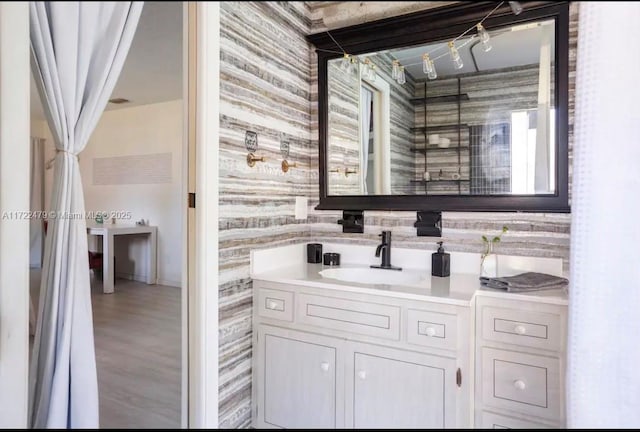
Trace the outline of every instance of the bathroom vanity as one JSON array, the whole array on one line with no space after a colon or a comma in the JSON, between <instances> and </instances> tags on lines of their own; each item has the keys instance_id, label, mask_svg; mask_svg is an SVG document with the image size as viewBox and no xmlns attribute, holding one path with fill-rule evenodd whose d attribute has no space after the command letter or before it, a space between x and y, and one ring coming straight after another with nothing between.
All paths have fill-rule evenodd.
<instances>
[{"instance_id":1,"label":"bathroom vanity","mask_svg":"<svg viewBox=\"0 0 640 432\"><path fill-rule=\"evenodd\" d=\"M432 277L426 256L430 251L395 249L395 261L406 268L397 276L405 278L401 284L357 282L353 278L330 272L321 264L307 264L304 259L304 244L252 252L252 276L254 280L253 317L253 427L312 428L523 428L564 427L564 380L567 294L565 290L550 290L516 294L481 288L477 274L479 255L452 253L452 275L448 278ZM341 252L343 257L342 274L367 274L369 265L374 263L373 249L365 246L325 245L325 249ZM561 265L551 259L528 259L503 257L504 264L525 270L561 273Z\"/></svg>"},{"instance_id":2,"label":"bathroom vanity","mask_svg":"<svg viewBox=\"0 0 640 432\"><path fill-rule=\"evenodd\" d=\"M390 236L383 233L381 246L375 247L324 243L322 251L342 254L339 268L306 263L304 244L252 252L251 275L253 282L253 423L254 427L311 428L555 428L565 427L564 389L567 306L567 290L549 290L515 294L480 287L480 254L451 252L450 277L431 277L431 250L395 249L390 258ZM360 222L348 228L346 212L340 222L344 232L365 232L362 210L432 211L439 222L442 211L489 211L568 212L569 2L529 2L517 12L508 3L458 2L443 7L309 35L307 39L315 46L318 63L319 210L346 210L361 217ZM562 259L499 256L500 276L531 271L563 276ZM417 235L440 235L441 224L433 223L436 234L417 231Z\"/></svg>"}]
</instances>

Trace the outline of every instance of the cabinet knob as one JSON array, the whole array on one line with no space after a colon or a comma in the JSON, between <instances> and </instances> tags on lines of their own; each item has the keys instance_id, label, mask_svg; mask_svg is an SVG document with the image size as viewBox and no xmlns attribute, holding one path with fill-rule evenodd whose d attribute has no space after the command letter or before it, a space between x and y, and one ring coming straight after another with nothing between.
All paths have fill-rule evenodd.
<instances>
[{"instance_id":1,"label":"cabinet knob","mask_svg":"<svg viewBox=\"0 0 640 432\"><path fill-rule=\"evenodd\" d=\"M269 301L268 304L268 309L275 310L277 307L277 303L274 301Z\"/></svg>"},{"instance_id":2,"label":"cabinet knob","mask_svg":"<svg viewBox=\"0 0 640 432\"><path fill-rule=\"evenodd\" d=\"M516 325L514 329L517 334L523 335L526 333L526 329L525 327L521 325Z\"/></svg>"},{"instance_id":3,"label":"cabinet knob","mask_svg":"<svg viewBox=\"0 0 640 432\"><path fill-rule=\"evenodd\" d=\"M322 362L320 366L321 370L325 372L327 372L329 370L330 366L328 362Z\"/></svg>"},{"instance_id":4,"label":"cabinet knob","mask_svg":"<svg viewBox=\"0 0 640 432\"><path fill-rule=\"evenodd\" d=\"M425 334L430 337L435 336L436 332L436 330L432 327L427 327L425 331Z\"/></svg>"},{"instance_id":5,"label":"cabinet knob","mask_svg":"<svg viewBox=\"0 0 640 432\"><path fill-rule=\"evenodd\" d=\"M515 388L516 388L519 390L524 390L526 387L526 385L524 381L520 380L515 380L513 384Z\"/></svg>"},{"instance_id":6,"label":"cabinet knob","mask_svg":"<svg viewBox=\"0 0 640 432\"><path fill-rule=\"evenodd\" d=\"M363 380L366 379L367 373L366 375L366 371L362 370L358 372L358 377Z\"/></svg>"}]
</instances>

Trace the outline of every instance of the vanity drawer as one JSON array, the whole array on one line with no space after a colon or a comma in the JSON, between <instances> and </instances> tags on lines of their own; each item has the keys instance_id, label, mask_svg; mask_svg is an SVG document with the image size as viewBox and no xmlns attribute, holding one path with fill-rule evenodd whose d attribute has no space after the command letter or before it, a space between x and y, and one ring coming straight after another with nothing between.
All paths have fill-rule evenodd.
<instances>
[{"instance_id":1,"label":"vanity drawer","mask_svg":"<svg viewBox=\"0 0 640 432\"><path fill-rule=\"evenodd\" d=\"M564 330L561 324L561 312L550 308L545 311L530 311L525 308L513 309L502 307L485 305L481 307L482 325L482 339L555 351L561 351L562 336Z\"/></svg>"},{"instance_id":2,"label":"vanity drawer","mask_svg":"<svg viewBox=\"0 0 640 432\"><path fill-rule=\"evenodd\" d=\"M557 426L552 426L530 421L525 419L521 419L485 411L483 411L481 415L481 420L478 427L484 429L544 429L557 428Z\"/></svg>"},{"instance_id":3,"label":"vanity drawer","mask_svg":"<svg viewBox=\"0 0 640 432\"><path fill-rule=\"evenodd\" d=\"M375 303L320 296L302 293L297 296L297 321L301 323L311 325L367 335L381 337L388 339L398 340L400 335L400 307Z\"/></svg>"},{"instance_id":4,"label":"vanity drawer","mask_svg":"<svg viewBox=\"0 0 640 432\"><path fill-rule=\"evenodd\" d=\"M482 351L482 391L483 405L512 410L558 422L562 412L563 401L561 396L562 384L560 380L560 363L559 359L509 351L493 349L484 347Z\"/></svg>"},{"instance_id":5,"label":"vanity drawer","mask_svg":"<svg viewBox=\"0 0 640 432\"><path fill-rule=\"evenodd\" d=\"M427 346L446 349L456 349L457 322L457 316L453 314L446 314L420 310L410 309L407 312L407 341L412 344Z\"/></svg>"},{"instance_id":6,"label":"vanity drawer","mask_svg":"<svg viewBox=\"0 0 640 432\"><path fill-rule=\"evenodd\" d=\"M276 290L270 289L260 288L258 294L258 303L257 307L259 316L269 318L292 322L294 315L293 316L294 293L287 291Z\"/></svg>"}]
</instances>

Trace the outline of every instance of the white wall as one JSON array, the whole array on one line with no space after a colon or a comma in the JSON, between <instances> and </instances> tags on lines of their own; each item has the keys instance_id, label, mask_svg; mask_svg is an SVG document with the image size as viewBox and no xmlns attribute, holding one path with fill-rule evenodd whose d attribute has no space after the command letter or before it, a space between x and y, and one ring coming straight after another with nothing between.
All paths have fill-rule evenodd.
<instances>
[{"instance_id":1,"label":"white wall","mask_svg":"<svg viewBox=\"0 0 640 432\"><path fill-rule=\"evenodd\" d=\"M131 219L116 221L123 224L133 224L142 218L148 219L150 224L158 227L158 284L180 287L181 283L182 249L182 206L187 204L181 202L182 174L183 107L182 100L105 111L86 148L80 155L80 167L83 184L86 211L118 211L131 212ZM156 184L93 185L93 159L97 158L165 153L172 153L172 183ZM146 238L118 237L116 243L116 270L119 276L144 282L147 271L146 258ZM53 169L46 170L45 185L45 207L49 210ZM45 162L54 156L53 141L47 129L45 136L47 143ZM89 246L91 250L99 250L98 239L90 239ZM32 127L32 131L39 129Z\"/></svg>"},{"instance_id":2,"label":"white wall","mask_svg":"<svg viewBox=\"0 0 640 432\"><path fill-rule=\"evenodd\" d=\"M35 117L31 114L30 123L30 136L33 137L43 138L48 136L49 132L47 127L46 120Z\"/></svg>"}]
</instances>

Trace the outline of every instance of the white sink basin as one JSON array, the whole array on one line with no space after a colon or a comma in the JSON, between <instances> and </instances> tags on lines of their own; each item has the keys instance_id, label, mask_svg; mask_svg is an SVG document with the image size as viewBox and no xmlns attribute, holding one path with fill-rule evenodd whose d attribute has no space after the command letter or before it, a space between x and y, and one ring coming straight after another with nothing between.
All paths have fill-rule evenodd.
<instances>
[{"instance_id":1,"label":"white sink basin","mask_svg":"<svg viewBox=\"0 0 640 432\"><path fill-rule=\"evenodd\" d=\"M324 278L336 279L341 281L348 282L370 284L379 284L398 285L415 284L425 279L425 276L419 273L403 270L402 271L371 268L331 268L320 271L319 274Z\"/></svg>"}]
</instances>

